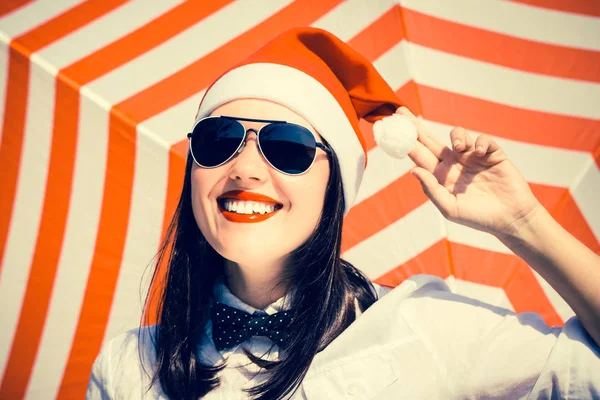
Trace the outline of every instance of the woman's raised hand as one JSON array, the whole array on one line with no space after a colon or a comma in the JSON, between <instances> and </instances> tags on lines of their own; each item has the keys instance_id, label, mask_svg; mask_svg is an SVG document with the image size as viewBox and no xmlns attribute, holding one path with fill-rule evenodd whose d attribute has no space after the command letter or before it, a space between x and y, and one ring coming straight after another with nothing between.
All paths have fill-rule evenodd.
<instances>
[{"instance_id":1,"label":"woman's raised hand","mask_svg":"<svg viewBox=\"0 0 600 400\"><path fill-rule=\"evenodd\" d=\"M492 137L484 133L475 140L462 128L458 127L453 129L450 134L452 149L439 142L427 129L424 124L405 107L401 107L395 113L410 117L417 126L418 138L416 146L408 155L417 165L410 171L420 182L425 193L448 220L499 236L511 235L520 222L541 206L531 191L526 181Z\"/></svg>"}]
</instances>

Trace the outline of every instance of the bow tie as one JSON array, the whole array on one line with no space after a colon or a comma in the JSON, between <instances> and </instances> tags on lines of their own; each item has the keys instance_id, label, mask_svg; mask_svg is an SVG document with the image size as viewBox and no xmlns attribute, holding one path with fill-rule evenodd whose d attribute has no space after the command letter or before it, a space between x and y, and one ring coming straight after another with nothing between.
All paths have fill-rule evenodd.
<instances>
[{"instance_id":1,"label":"bow tie","mask_svg":"<svg viewBox=\"0 0 600 400\"><path fill-rule=\"evenodd\" d=\"M216 302L211 308L212 331L213 341L218 351L233 347L245 341L253 336L266 336L281 347L284 347L289 336L288 326L292 320L287 311L275 313L271 315L254 313L250 314L244 311Z\"/></svg>"}]
</instances>

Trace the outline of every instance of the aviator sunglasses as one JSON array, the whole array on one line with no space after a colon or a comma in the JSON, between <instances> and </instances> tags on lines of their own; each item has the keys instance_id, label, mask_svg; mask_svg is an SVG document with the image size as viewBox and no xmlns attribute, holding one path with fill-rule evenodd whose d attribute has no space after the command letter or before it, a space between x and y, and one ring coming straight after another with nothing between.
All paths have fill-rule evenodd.
<instances>
[{"instance_id":1,"label":"aviator sunglasses","mask_svg":"<svg viewBox=\"0 0 600 400\"><path fill-rule=\"evenodd\" d=\"M332 150L323 143L317 142L315 135L308 129L300 125L284 121L243 118L224 116L209 116L199 120L191 133L188 133L190 152L195 162L200 166L206 168L215 168L223 165L244 149L248 132L255 132L259 150L263 157L273 168L287 175L299 175L305 173L313 165L318 147L330 155ZM245 128L241 121L250 122L267 123L257 130Z\"/></svg>"}]
</instances>

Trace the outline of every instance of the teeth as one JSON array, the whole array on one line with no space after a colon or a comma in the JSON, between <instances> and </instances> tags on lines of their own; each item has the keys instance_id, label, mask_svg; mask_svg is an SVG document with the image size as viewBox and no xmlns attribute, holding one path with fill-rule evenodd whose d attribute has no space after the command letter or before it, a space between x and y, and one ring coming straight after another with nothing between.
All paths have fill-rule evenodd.
<instances>
[{"instance_id":1,"label":"teeth","mask_svg":"<svg viewBox=\"0 0 600 400\"><path fill-rule=\"evenodd\" d=\"M251 214L255 213L260 214L272 213L275 209L275 205L268 203L257 202L249 201L243 201L225 200L223 203L224 208L228 211L235 212L239 214Z\"/></svg>"}]
</instances>

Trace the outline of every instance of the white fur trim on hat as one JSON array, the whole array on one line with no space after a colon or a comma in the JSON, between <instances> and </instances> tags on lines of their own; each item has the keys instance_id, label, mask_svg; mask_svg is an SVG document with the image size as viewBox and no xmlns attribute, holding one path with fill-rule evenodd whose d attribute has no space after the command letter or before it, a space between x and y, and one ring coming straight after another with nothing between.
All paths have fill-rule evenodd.
<instances>
[{"instance_id":1,"label":"white fur trim on hat","mask_svg":"<svg viewBox=\"0 0 600 400\"><path fill-rule=\"evenodd\" d=\"M374 139L378 145L389 155L396 158L404 158L408 153L414 149L418 136L416 127L409 117L404 115L394 114L375 122L373 126Z\"/></svg>"},{"instance_id":2,"label":"white fur trim on hat","mask_svg":"<svg viewBox=\"0 0 600 400\"><path fill-rule=\"evenodd\" d=\"M345 212L346 214L354 202L363 175L365 164L365 154L356 133L338 101L318 80L300 70L279 64L263 63L256 63L243 65L230 71L224 75L209 88L201 102L195 122L208 115L216 108L228 102L243 98L252 98L270 100L288 107L310 122L319 134L324 137L335 151L339 161L342 179L345 202Z\"/></svg>"}]
</instances>

